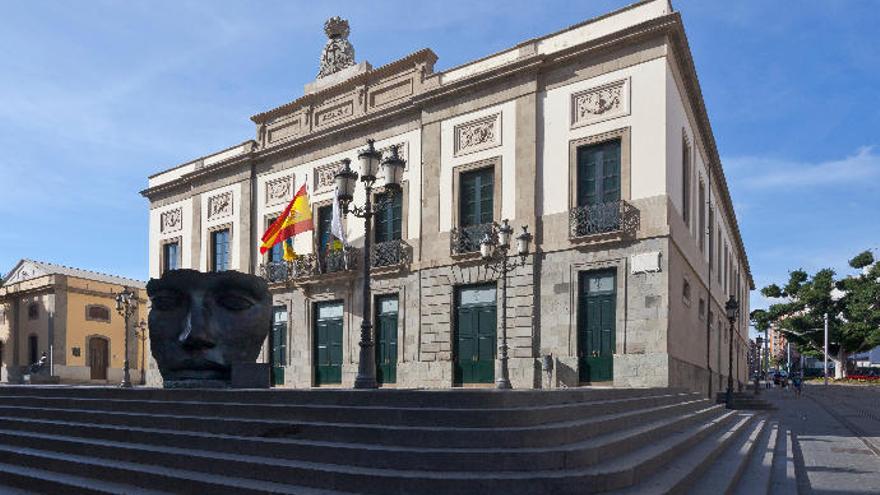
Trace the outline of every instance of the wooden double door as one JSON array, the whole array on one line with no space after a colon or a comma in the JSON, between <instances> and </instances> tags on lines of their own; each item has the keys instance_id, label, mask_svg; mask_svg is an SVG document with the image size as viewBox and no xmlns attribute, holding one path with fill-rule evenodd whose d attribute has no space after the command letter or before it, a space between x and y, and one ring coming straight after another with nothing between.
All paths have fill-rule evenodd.
<instances>
[{"instance_id":1,"label":"wooden double door","mask_svg":"<svg viewBox=\"0 0 880 495\"><path fill-rule=\"evenodd\" d=\"M314 320L313 357L315 376L314 382L316 386L327 384L341 384L342 370L343 305L341 301L315 303Z\"/></svg>"},{"instance_id":2,"label":"wooden double door","mask_svg":"<svg viewBox=\"0 0 880 495\"><path fill-rule=\"evenodd\" d=\"M454 381L459 384L476 383L492 383L494 380L497 326L496 309L496 286L493 284L462 287L456 291L455 304L455 346Z\"/></svg>"},{"instance_id":3,"label":"wooden double door","mask_svg":"<svg viewBox=\"0 0 880 495\"><path fill-rule=\"evenodd\" d=\"M396 373L398 338L398 297L394 295L377 298L376 303L375 347L376 353L376 376L378 384L396 383Z\"/></svg>"},{"instance_id":4,"label":"wooden double door","mask_svg":"<svg viewBox=\"0 0 880 495\"><path fill-rule=\"evenodd\" d=\"M613 356L615 349L616 319L616 271L583 272L580 276L580 281L578 317L578 361L580 382L601 382L613 380Z\"/></svg>"}]
</instances>

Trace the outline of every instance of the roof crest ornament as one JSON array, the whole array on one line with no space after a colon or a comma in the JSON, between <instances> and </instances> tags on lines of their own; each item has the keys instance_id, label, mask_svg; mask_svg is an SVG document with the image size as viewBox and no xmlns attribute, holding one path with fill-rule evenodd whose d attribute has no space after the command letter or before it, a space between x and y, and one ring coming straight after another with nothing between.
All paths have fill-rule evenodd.
<instances>
[{"instance_id":1,"label":"roof crest ornament","mask_svg":"<svg viewBox=\"0 0 880 495\"><path fill-rule=\"evenodd\" d=\"M355 58L354 49L351 43L347 39L350 32L348 21L338 16L334 16L325 21L324 26L324 30L329 39L324 47L321 55L319 71L317 75L317 79L325 77L344 69L355 65Z\"/></svg>"}]
</instances>

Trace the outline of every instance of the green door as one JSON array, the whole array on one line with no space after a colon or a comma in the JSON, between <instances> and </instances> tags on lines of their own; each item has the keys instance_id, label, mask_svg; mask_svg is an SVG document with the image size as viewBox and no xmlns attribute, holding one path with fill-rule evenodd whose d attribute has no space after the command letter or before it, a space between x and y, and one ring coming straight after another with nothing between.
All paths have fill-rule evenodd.
<instances>
[{"instance_id":1,"label":"green door","mask_svg":"<svg viewBox=\"0 0 880 495\"><path fill-rule=\"evenodd\" d=\"M314 338L314 346L313 357L315 369L315 385L341 383L342 371L342 335L343 307L341 302L316 303L315 307Z\"/></svg>"},{"instance_id":2,"label":"green door","mask_svg":"<svg viewBox=\"0 0 880 495\"><path fill-rule=\"evenodd\" d=\"M376 340L377 380L378 384L389 383L396 383L397 343L398 317L398 297L395 295L378 298L376 302Z\"/></svg>"},{"instance_id":3,"label":"green door","mask_svg":"<svg viewBox=\"0 0 880 495\"><path fill-rule=\"evenodd\" d=\"M286 364L286 339L288 320L288 314L286 306L275 306L273 309L273 323L271 335L272 381L273 385L284 385L284 367Z\"/></svg>"},{"instance_id":4,"label":"green door","mask_svg":"<svg viewBox=\"0 0 880 495\"><path fill-rule=\"evenodd\" d=\"M459 288L456 295L456 315L455 364L455 383L492 383L494 379L496 340L496 289L494 284Z\"/></svg>"},{"instance_id":5,"label":"green door","mask_svg":"<svg viewBox=\"0 0 880 495\"><path fill-rule=\"evenodd\" d=\"M615 349L616 293L616 275L614 271L581 273L578 321L579 377L581 382L592 382L611 381L613 377L613 354Z\"/></svg>"}]
</instances>

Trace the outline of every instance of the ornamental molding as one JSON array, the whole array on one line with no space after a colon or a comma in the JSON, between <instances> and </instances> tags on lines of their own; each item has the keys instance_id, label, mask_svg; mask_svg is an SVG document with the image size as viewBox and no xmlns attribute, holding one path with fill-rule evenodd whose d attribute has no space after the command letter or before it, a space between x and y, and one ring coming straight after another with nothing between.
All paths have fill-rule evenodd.
<instances>
[{"instance_id":1,"label":"ornamental molding","mask_svg":"<svg viewBox=\"0 0 880 495\"><path fill-rule=\"evenodd\" d=\"M571 94L571 128L579 127L627 115L630 113L630 102L629 93L630 79L627 78Z\"/></svg>"},{"instance_id":2,"label":"ornamental molding","mask_svg":"<svg viewBox=\"0 0 880 495\"><path fill-rule=\"evenodd\" d=\"M233 212L233 195L232 190L209 197L208 202L208 220L212 220L217 218L221 218L231 216Z\"/></svg>"},{"instance_id":3,"label":"ornamental molding","mask_svg":"<svg viewBox=\"0 0 880 495\"><path fill-rule=\"evenodd\" d=\"M265 186L265 204L268 206L283 203L292 199L294 178L292 174L266 181Z\"/></svg>"},{"instance_id":4,"label":"ornamental molding","mask_svg":"<svg viewBox=\"0 0 880 495\"><path fill-rule=\"evenodd\" d=\"M352 116L354 113L354 100L349 100L329 108L320 110L315 113L315 126L323 126L344 118Z\"/></svg>"},{"instance_id":5,"label":"ornamental molding","mask_svg":"<svg viewBox=\"0 0 880 495\"><path fill-rule=\"evenodd\" d=\"M335 175L342 164L341 160L318 166L314 170L314 185L313 189L315 193L327 192L332 190L335 184Z\"/></svg>"},{"instance_id":6,"label":"ornamental molding","mask_svg":"<svg viewBox=\"0 0 880 495\"><path fill-rule=\"evenodd\" d=\"M325 33L329 38L323 49L321 54L319 71L317 75L318 79L331 75L344 69L355 65L355 58L354 47L347 39L350 32L348 21L338 16L334 16L325 21L324 28Z\"/></svg>"},{"instance_id":7,"label":"ornamental molding","mask_svg":"<svg viewBox=\"0 0 880 495\"><path fill-rule=\"evenodd\" d=\"M160 233L165 234L175 232L182 230L182 207L179 207L160 213Z\"/></svg>"},{"instance_id":8,"label":"ornamental molding","mask_svg":"<svg viewBox=\"0 0 880 495\"><path fill-rule=\"evenodd\" d=\"M454 156L458 156L495 147L501 145L501 112L500 112L454 126Z\"/></svg>"}]
</instances>

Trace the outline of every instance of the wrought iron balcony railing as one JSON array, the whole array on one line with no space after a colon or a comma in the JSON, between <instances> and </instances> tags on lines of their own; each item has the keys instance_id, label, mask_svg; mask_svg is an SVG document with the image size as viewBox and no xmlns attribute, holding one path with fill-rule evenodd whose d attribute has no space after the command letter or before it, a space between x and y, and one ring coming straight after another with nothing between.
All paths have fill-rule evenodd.
<instances>
[{"instance_id":1,"label":"wrought iron balcony railing","mask_svg":"<svg viewBox=\"0 0 880 495\"><path fill-rule=\"evenodd\" d=\"M260 276L270 283L285 283L317 276L323 274L335 273L356 270L358 249L347 247L340 250L334 250L320 256L313 254L298 255L294 261L278 261L261 264L259 268Z\"/></svg>"},{"instance_id":2,"label":"wrought iron balcony railing","mask_svg":"<svg viewBox=\"0 0 880 495\"><path fill-rule=\"evenodd\" d=\"M401 265L410 262L410 257L407 244L401 240L393 240L377 243L371 246L371 251L370 262L372 268L387 267Z\"/></svg>"},{"instance_id":3,"label":"wrought iron balcony railing","mask_svg":"<svg viewBox=\"0 0 880 495\"><path fill-rule=\"evenodd\" d=\"M575 207L570 210L569 221L570 237L575 238L594 235L621 232L629 235L638 229L638 211L624 200Z\"/></svg>"},{"instance_id":4,"label":"wrought iron balcony railing","mask_svg":"<svg viewBox=\"0 0 880 495\"><path fill-rule=\"evenodd\" d=\"M480 251L480 242L486 234L492 234L493 223L487 223L463 227L453 228L451 232L451 248L452 254L464 254Z\"/></svg>"}]
</instances>

